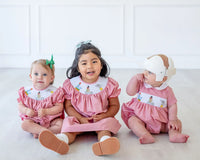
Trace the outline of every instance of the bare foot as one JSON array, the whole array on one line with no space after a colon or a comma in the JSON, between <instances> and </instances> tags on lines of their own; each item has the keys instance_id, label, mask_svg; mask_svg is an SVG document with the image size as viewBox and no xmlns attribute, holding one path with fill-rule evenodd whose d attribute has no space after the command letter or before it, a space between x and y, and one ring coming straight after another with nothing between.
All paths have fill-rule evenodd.
<instances>
[{"instance_id":1,"label":"bare foot","mask_svg":"<svg viewBox=\"0 0 200 160\"><path fill-rule=\"evenodd\" d=\"M186 143L189 137L188 135L179 133L174 133L170 135L169 138L170 142L177 143Z\"/></svg>"},{"instance_id":2,"label":"bare foot","mask_svg":"<svg viewBox=\"0 0 200 160\"><path fill-rule=\"evenodd\" d=\"M146 134L142 136L139 138L139 140L141 144L147 144L154 143L155 142L155 138L150 134Z\"/></svg>"}]
</instances>

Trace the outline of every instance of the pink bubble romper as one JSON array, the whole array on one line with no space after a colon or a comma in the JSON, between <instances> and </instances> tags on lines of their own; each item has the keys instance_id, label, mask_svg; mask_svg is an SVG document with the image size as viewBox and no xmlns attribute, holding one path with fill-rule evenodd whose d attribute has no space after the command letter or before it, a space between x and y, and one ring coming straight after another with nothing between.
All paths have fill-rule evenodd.
<instances>
[{"instance_id":1,"label":"pink bubble romper","mask_svg":"<svg viewBox=\"0 0 200 160\"><path fill-rule=\"evenodd\" d=\"M123 103L121 111L121 116L123 120L129 129L128 120L131 116L135 116L142 120L146 125L147 130L151 133L160 133L162 124L167 125L168 121L168 107L177 102L171 87L170 87L166 84L161 85L160 87L156 87L154 88L151 86L147 84L140 81L139 82L138 81L139 85L137 96L130 101L126 103Z\"/></svg>"},{"instance_id":2,"label":"pink bubble romper","mask_svg":"<svg viewBox=\"0 0 200 160\"><path fill-rule=\"evenodd\" d=\"M61 86L57 90L57 88L51 85L50 86L43 90L37 90L33 88L35 87L25 87L27 88L21 87L18 92L19 95L18 102L21 102L27 107L34 110L36 112L41 108L49 108L53 107L56 103L63 103L64 101L64 92ZM47 128L50 126L50 122L55 119L57 118L61 118L64 119L64 109L63 112L53 115L47 115L41 118L36 115L37 116L32 117L28 117L27 115L20 113L20 116L22 120L28 119L32 120L36 123L40 124L42 126Z\"/></svg>"}]
</instances>

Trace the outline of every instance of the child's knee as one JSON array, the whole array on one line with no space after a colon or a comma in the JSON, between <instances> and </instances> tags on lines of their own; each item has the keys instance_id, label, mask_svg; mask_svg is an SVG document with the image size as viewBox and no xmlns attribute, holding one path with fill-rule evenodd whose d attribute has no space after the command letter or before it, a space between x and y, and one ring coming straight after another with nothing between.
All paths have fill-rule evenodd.
<instances>
[{"instance_id":1,"label":"child's knee","mask_svg":"<svg viewBox=\"0 0 200 160\"><path fill-rule=\"evenodd\" d=\"M128 121L128 125L130 126L134 126L134 124L139 124L144 125L144 122L138 118L134 116L133 116L129 118Z\"/></svg>"},{"instance_id":2,"label":"child's knee","mask_svg":"<svg viewBox=\"0 0 200 160\"><path fill-rule=\"evenodd\" d=\"M23 122L22 120L21 128L26 131L27 129L30 125L31 121L29 120L24 120Z\"/></svg>"}]
</instances>

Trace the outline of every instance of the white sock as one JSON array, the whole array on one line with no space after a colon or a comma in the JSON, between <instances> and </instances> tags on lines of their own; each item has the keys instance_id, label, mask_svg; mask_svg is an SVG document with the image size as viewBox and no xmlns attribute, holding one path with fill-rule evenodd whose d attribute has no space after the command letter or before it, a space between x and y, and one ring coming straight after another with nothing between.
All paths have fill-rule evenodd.
<instances>
[{"instance_id":1,"label":"white sock","mask_svg":"<svg viewBox=\"0 0 200 160\"><path fill-rule=\"evenodd\" d=\"M101 142L111 137L109 136L105 135L107 136L102 136L100 140L100 142Z\"/></svg>"},{"instance_id":2,"label":"white sock","mask_svg":"<svg viewBox=\"0 0 200 160\"><path fill-rule=\"evenodd\" d=\"M69 140L67 135L62 133L54 135L59 139L67 143L68 145Z\"/></svg>"}]
</instances>

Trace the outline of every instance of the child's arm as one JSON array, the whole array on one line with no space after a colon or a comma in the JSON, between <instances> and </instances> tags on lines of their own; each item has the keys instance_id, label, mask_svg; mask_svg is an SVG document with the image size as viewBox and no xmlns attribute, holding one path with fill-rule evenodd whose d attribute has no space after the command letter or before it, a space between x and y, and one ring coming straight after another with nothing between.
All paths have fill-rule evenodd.
<instances>
[{"instance_id":1,"label":"child's arm","mask_svg":"<svg viewBox=\"0 0 200 160\"><path fill-rule=\"evenodd\" d=\"M21 101L18 105L19 112L28 116L31 117L35 116L37 113L33 110L27 107L23 104L22 103Z\"/></svg>"},{"instance_id":2,"label":"child's arm","mask_svg":"<svg viewBox=\"0 0 200 160\"><path fill-rule=\"evenodd\" d=\"M39 109L38 112L38 117L42 117L46 115L54 115L59 113L63 111L63 103L56 103L53 107L49 108L44 108L46 109L43 108Z\"/></svg>"},{"instance_id":3,"label":"child's arm","mask_svg":"<svg viewBox=\"0 0 200 160\"><path fill-rule=\"evenodd\" d=\"M142 74L138 74L134 76L133 76L129 82L127 86L126 91L128 95L133 96L138 92L139 84L138 82L140 81L144 81L143 80L144 75Z\"/></svg>"},{"instance_id":4,"label":"child's arm","mask_svg":"<svg viewBox=\"0 0 200 160\"><path fill-rule=\"evenodd\" d=\"M97 115L95 115L91 117L94 123L95 122L96 122L103 119L110 117L114 117L118 112L119 111L120 105L118 97L114 97L116 98L111 98L107 99L109 100L109 107L107 111L107 112L102 113Z\"/></svg>"},{"instance_id":5,"label":"child's arm","mask_svg":"<svg viewBox=\"0 0 200 160\"><path fill-rule=\"evenodd\" d=\"M67 116L72 116L76 117L81 124L85 123L89 123L89 118L83 116L75 110L71 103L71 100L65 100L64 104L65 103L64 109L65 107L65 112L69 115Z\"/></svg>"},{"instance_id":6,"label":"child's arm","mask_svg":"<svg viewBox=\"0 0 200 160\"><path fill-rule=\"evenodd\" d=\"M169 117L168 127L169 131L170 129L177 130L181 130L181 126L180 122L177 117L177 104L176 103L168 107L168 119Z\"/></svg>"}]
</instances>

